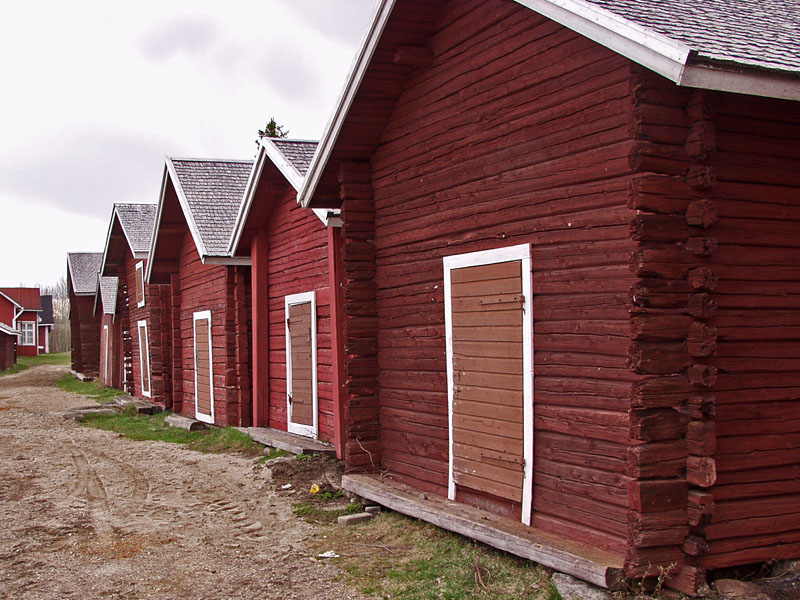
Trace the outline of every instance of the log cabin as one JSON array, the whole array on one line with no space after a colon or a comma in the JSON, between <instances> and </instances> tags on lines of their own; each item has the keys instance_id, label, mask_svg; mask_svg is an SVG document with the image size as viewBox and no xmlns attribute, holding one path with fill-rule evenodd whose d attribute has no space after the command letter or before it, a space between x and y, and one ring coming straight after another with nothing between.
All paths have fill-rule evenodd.
<instances>
[{"instance_id":1,"label":"log cabin","mask_svg":"<svg viewBox=\"0 0 800 600\"><path fill-rule=\"evenodd\" d=\"M763 5L756 0L709 2L602 0L382 0L297 198L305 208L341 208L342 325L345 486L351 492L606 587L667 571L667 585L692 595L715 569L800 555L800 271L796 265L800 242L800 51L796 1Z\"/></svg>"},{"instance_id":2,"label":"log cabin","mask_svg":"<svg viewBox=\"0 0 800 600\"><path fill-rule=\"evenodd\" d=\"M338 210L304 209L297 204L296 195L318 143L311 141L265 138L260 146L235 225L230 248L230 254L251 259L252 337L252 418L254 426L274 429L319 440L336 446L341 456L338 399L338 372L331 342L336 333L332 316L335 312L330 293L331 260L335 230L339 223Z\"/></svg>"},{"instance_id":3,"label":"log cabin","mask_svg":"<svg viewBox=\"0 0 800 600\"><path fill-rule=\"evenodd\" d=\"M100 321L99 378L105 386L124 390L125 384L125 355L123 349L123 334L122 319L118 317L119 311L118 303L119 295L119 284L118 277L98 277L96 297L94 311Z\"/></svg>"},{"instance_id":4,"label":"log cabin","mask_svg":"<svg viewBox=\"0 0 800 600\"><path fill-rule=\"evenodd\" d=\"M147 285L144 277L156 211L156 204L117 203L113 206L100 272L100 278L116 278L118 287L114 319L120 332L111 334L112 343L109 348L115 352L109 355L110 363L120 370L115 379L128 393L168 408L170 404L168 374L165 364L161 332L161 319L167 290ZM104 321L105 307L100 311L103 302L101 285L95 281L95 290L101 292L100 303L93 306L97 324L98 365L100 358L102 325ZM113 344L115 338L122 343Z\"/></svg>"},{"instance_id":5,"label":"log cabin","mask_svg":"<svg viewBox=\"0 0 800 600\"><path fill-rule=\"evenodd\" d=\"M67 253L67 288L70 308L69 315L71 338L71 363L73 372L88 376L96 376L99 371L99 324L94 314L94 305L98 273L102 265L103 253L77 253Z\"/></svg>"},{"instance_id":6,"label":"log cabin","mask_svg":"<svg viewBox=\"0 0 800 600\"><path fill-rule=\"evenodd\" d=\"M166 290L159 328L152 327L161 337L173 411L207 423L225 426L245 426L251 423L250 378L250 262L249 258L231 257L228 250L235 220L254 161L229 160L181 159L167 156L146 274L147 285Z\"/></svg>"},{"instance_id":7,"label":"log cabin","mask_svg":"<svg viewBox=\"0 0 800 600\"><path fill-rule=\"evenodd\" d=\"M17 357L16 352L18 336L18 331L0 321L0 372L10 368L17 362Z\"/></svg>"},{"instance_id":8,"label":"log cabin","mask_svg":"<svg viewBox=\"0 0 800 600\"><path fill-rule=\"evenodd\" d=\"M7 298L10 298L19 309L9 325L20 332L17 346L17 356L38 356L40 352L39 348L40 344L39 335L42 307L40 292L38 288L19 287L9 288L0 288L0 292Z\"/></svg>"}]
</instances>

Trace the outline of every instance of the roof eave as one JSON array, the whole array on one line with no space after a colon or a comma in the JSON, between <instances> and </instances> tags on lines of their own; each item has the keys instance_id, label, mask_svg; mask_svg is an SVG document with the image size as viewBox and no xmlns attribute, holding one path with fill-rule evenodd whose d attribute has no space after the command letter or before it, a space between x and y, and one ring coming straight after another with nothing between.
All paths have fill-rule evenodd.
<instances>
[{"instance_id":1,"label":"roof eave","mask_svg":"<svg viewBox=\"0 0 800 600\"><path fill-rule=\"evenodd\" d=\"M340 95L335 108L325 128L325 132L317 148L296 199L304 208L308 208L337 141L347 114L350 109L388 21L397 0L381 0L376 6L368 28L350 69L350 74Z\"/></svg>"},{"instance_id":2,"label":"roof eave","mask_svg":"<svg viewBox=\"0 0 800 600\"><path fill-rule=\"evenodd\" d=\"M685 68L679 85L689 87L728 92L795 101L800 100L800 78L789 74L781 73L760 69L740 69L708 62L689 65Z\"/></svg>"},{"instance_id":3,"label":"roof eave","mask_svg":"<svg viewBox=\"0 0 800 600\"><path fill-rule=\"evenodd\" d=\"M259 183L265 160L266 152L263 142L259 147L258 153L246 185L242 203L239 209L228 249L228 254L232 256L237 252L255 196L255 192Z\"/></svg>"}]
</instances>

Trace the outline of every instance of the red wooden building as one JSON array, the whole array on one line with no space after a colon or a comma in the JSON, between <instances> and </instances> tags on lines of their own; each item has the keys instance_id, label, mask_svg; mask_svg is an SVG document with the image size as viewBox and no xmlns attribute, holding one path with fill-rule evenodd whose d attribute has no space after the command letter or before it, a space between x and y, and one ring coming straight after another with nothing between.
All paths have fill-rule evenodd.
<instances>
[{"instance_id":1,"label":"red wooden building","mask_svg":"<svg viewBox=\"0 0 800 600\"><path fill-rule=\"evenodd\" d=\"M165 377L170 383L168 394L171 398L173 411L209 423L238 426L250 424L250 300L249 259L230 257L228 247L253 161L184 159L168 158L165 166L147 273L148 286L162 288L165 293L160 316L162 324L152 332L158 333L164 353Z\"/></svg>"},{"instance_id":2,"label":"red wooden building","mask_svg":"<svg viewBox=\"0 0 800 600\"><path fill-rule=\"evenodd\" d=\"M800 271L795 264L800 244L800 173L796 140L800 134L800 45L795 35L797 3L766 7L754 0L694 4L621 0L383 0L298 197L304 206L342 209L341 265L343 386L345 457L350 471L380 471L392 478L351 475L344 484L357 493L606 586L670 567L669 585L692 593L714 568L800 555Z\"/></svg>"},{"instance_id":3,"label":"red wooden building","mask_svg":"<svg viewBox=\"0 0 800 600\"><path fill-rule=\"evenodd\" d=\"M95 305L95 314L100 320L99 377L105 386L124 390L126 384L125 355L123 348L123 324L118 305L119 291L119 282L117 277L99 277L98 282Z\"/></svg>"},{"instance_id":4,"label":"red wooden building","mask_svg":"<svg viewBox=\"0 0 800 600\"><path fill-rule=\"evenodd\" d=\"M16 354L18 335L17 331L4 323L0 322L0 373L14 365L17 359Z\"/></svg>"},{"instance_id":5,"label":"red wooden building","mask_svg":"<svg viewBox=\"0 0 800 600\"><path fill-rule=\"evenodd\" d=\"M17 355L22 356L36 356L40 353L39 348L39 325L42 306L39 288L18 287L16 288L0 288L0 293L14 302L17 313L9 324L12 329L16 329L20 333L17 345ZM8 308L6 314L0 317L0 322L4 322L3 317L8 318Z\"/></svg>"},{"instance_id":6,"label":"red wooden building","mask_svg":"<svg viewBox=\"0 0 800 600\"><path fill-rule=\"evenodd\" d=\"M70 307L69 315L71 332L71 354L72 370L77 373L96 377L99 369L99 324L94 312L94 308L97 280L103 257L102 253L67 253L67 284Z\"/></svg>"},{"instance_id":7,"label":"red wooden building","mask_svg":"<svg viewBox=\"0 0 800 600\"><path fill-rule=\"evenodd\" d=\"M260 149L246 189L231 243L231 255L251 258L252 304L253 425L273 428L335 444L339 441L338 372L332 349L333 338L331 284L331 254L338 224L338 211L304 209L297 204L296 194L317 146L316 142L280 139L265 139Z\"/></svg>"},{"instance_id":8,"label":"red wooden building","mask_svg":"<svg viewBox=\"0 0 800 600\"><path fill-rule=\"evenodd\" d=\"M97 322L98 352L108 349L111 379L120 383L132 395L150 400L163 406L169 406L168 375L164 360L161 330L161 323L166 291L146 284L145 273L156 212L156 204L138 204L116 203L113 208L100 272L101 278L117 278L117 296L114 305L114 326L120 330L110 334L108 347L100 347L101 335L110 319L101 317L99 307L103 305L103 315L112 308L102 300L103 281L98 285L101 296L96 312Z\"/></svg>"}]
</instances>

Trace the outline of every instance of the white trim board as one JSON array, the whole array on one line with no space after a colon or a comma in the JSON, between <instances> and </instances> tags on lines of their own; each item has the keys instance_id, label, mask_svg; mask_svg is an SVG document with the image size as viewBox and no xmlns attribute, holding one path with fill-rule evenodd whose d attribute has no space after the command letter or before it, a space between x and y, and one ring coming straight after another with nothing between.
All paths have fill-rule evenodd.
<instances>
[{"instance_id":1,"label":"white trim board","mask_svg":"<svg viewBox=\"0 0 800 600\"><path fill-rule=\"evenodd\" d=\"M193 345L194 367L195 418L200 421L211 424L215 423L215 406L213 358L212 315L210 310L193 312ZM209 374L209 392L210 412L207 414L200 412L198 402L198 385L197 362L197 322L204 320L208 321L208 340Z\"/></svg>"},{"instance_id":2,"label":"white trim board","mask_svg":"<svg viewBox=\"0 0 800 600\"><path fill-rule=\"evenodd\" d=\"M531 252L529 243L508 247L443 257L444 277L448 407L448 437L449 449L448 482L448 499L455 500L456 494L456 485L454 475L453 436L453 407L455 394L451 281L451 271L456 269L515 261L520 261L522 270L523 318L523 426L523 457L525 461L522 495L522 522L529 526L531 522L534 452L533 444L534 430L533 423L534 407L533 384L533 329Z\"/></svg>"},{"instance_id":3,"label":"white trim board","mask_svg":"<svg viewBox=\"0 0 800 600\"><path fill-rule=\"evenodd\" d=\"M150 367L149 339L147 320L140 320L136 322L139 341L140 369L140 384L143 396L150 398L152 397L152 375ZM147 375L148 389L144 390L144 380L142 376L145 371L145 366ZM144 330L144 336L141 334Z\"/></svg>"},{"instance_id":4,"label":"white trim board","mask_svg":"<svg viewBox=\"0 0 800 600\"><path fill-rule=\"evenodd\" d=\"M284 321L285 335L287 414L287 432L317 439L318 435L318 387L317 364L317 332L316 321L317 315L315 291L285 296L285 317ZM291 306L310 303L311 350L312 366L312 408L313 426L292 423L292 380L291 337L289 327L289 311Z\"/></svg>"},{"instance_id":5,"label":"white trim board","mask_svg":"<svg viewBox=\"0 0 800 600\"><path fill-rule=\"evenodd\" d=\"M104 348L104 361L103 378L103 382L106 386L111 384L108 372L109 352L109 328L107 324L103 324Z\"/></svg>"}]
</instances>

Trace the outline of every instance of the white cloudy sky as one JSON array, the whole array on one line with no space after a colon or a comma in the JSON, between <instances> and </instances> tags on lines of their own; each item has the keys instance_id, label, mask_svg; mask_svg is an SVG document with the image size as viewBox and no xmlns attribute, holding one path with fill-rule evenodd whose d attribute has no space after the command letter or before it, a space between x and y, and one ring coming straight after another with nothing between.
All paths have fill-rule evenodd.
<instances>
[{"instance_id":1,"label":"white cloudy sky","mask_svg":"<svg viewBox=\"0 0 800 600\"><path fill-rule=\"evenodd\" d=\"M4 7L0 28L0 286L51 284L64 275L67 251L102 251L113 202L157 202L164 155L249 159L254 153L257 130L273 115L295 138L318 139L330 115L377 0L177 0L122 3L94 0L46 0L37 2L13 2Z\"/></svg>"}]
</instances>

